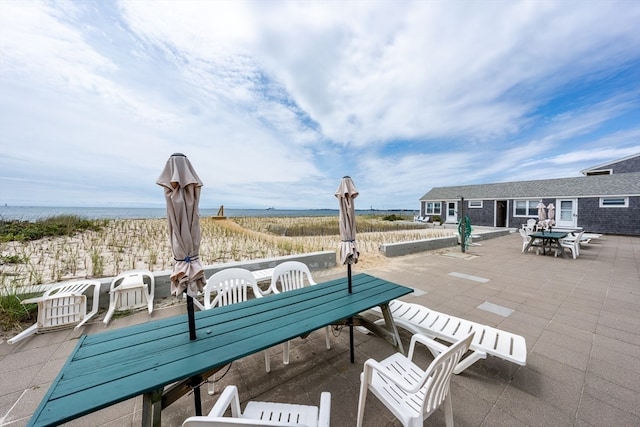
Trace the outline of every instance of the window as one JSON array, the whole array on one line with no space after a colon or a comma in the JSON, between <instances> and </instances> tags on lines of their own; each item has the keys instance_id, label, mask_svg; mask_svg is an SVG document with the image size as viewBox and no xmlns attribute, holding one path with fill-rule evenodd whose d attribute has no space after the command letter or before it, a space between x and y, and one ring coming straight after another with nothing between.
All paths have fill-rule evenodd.
<instances>
[{"instance_id":1,"label":"window","mask_svg":"<svg viewBox=\"0 0 640 427\"><path fill-rule=\"evenodd\" d=\"M440 215L441 213L441 202L427 202L425 206L425 215Z\"/></svg>"},{"instance_id":2,"label":"window","mask_svg":"<svg viewBox=\"0 0 640 427\"><path fill-rule=\"evenodd\" d=\"M601 197L600 200L599 206L602 207L628 207L628 197Z\"/></svg>"},{"instance_id":3,"label":"window","mask_svg":"<svg viewBox=\"0 0 640 427\"><path fill-rule=\"evenodd\" d=\"M469 200L468 203L468 207L471 208L482 208L483 206L483 201L481 200Z\"/></svg>"},{"instance_id":4,"label":"window","mask_svg":"<svg viewBox=\"0 0 640 427\"><path fill-rule=\"evenodd\" d=\"M516 200L514 204L514 217L522 217L524 216L529 217L537 217L538 211L536 207L539 201L540 200Z\"/></svg>"}]
</instances>

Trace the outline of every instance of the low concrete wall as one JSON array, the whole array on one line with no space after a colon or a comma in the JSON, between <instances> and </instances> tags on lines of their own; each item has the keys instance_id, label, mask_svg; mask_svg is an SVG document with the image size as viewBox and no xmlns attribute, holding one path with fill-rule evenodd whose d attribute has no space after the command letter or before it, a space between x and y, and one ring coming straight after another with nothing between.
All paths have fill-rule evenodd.
<instances>
[{"instance_id":1,"label":"low concrete wall","mask_svg":"<svg viewBox=\"0 0 640 427\"><path fill-rule=\"evenodd\" d=\"M325 251L278 257L258 259L253 260L221 263L204 266L205 276L209 277L219 271L228 268L244 268L251 271L259 270L269 268L273 268L282 262L295 260L305 263L311 271L329 269L336 266L336 252L330 251ZM170 296L170 276L172 270L153 272L155 279L155 298L165 298ZM109 302L109 298L108 294L111 282L113 277L99 279L101 283L101 291L99 305L102 308L108 308Z\"/></svg>"},{"instance_id":2,"label":"low concrete wall","mask_svg":"<svg viewBox=\"0 0 640 427\"><path fill-rule=\"evenodd\" d=\"M459 246L459 237L457 234L452 236L403 242L381 245L379 249L385 257L394 257L449 247ZM500 229L483 231L481 232L474 232L472 235L472 241L478 241L507 235L514 231L511 229L502 228Z\"/></svg>"}]
</instances>

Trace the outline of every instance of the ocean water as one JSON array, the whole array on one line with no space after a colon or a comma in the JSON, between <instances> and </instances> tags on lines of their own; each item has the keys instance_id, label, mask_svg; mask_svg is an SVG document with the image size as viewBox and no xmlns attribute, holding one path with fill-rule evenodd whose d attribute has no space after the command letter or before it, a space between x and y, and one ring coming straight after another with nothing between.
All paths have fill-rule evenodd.
<instances>
[{"instance_id":1,"label":"ocean water","mask_svg":"<svg viewBox=\"0 0 640 427\"><path fill-rule=\"evenodd\" d=\"M13 220L29 221L33 222L59 215L74 215L89 219L144 219L167 218L166 208L98 207L50 207L36 206L32 207L16 206L0 206L0 220L8 221ZM224 209L225 217L272 217L293 216L298 217L329 216L338 215L338 209L285 210L279 209ZM368 215L372 214L381 215L393 214L400 215L413 215L415 211L405 210L357 210L355 215ZM217 215L218 209L200 209L201 217Z\"/></svg>"}]
</instances>

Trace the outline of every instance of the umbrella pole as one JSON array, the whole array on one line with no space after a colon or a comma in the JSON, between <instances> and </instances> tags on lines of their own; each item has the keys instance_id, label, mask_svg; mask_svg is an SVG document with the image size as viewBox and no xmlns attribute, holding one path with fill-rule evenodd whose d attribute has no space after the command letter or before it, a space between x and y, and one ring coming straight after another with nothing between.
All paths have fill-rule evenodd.
<instances>
[{"instance_id":1,"label":"umbrella pole","mask_svg":"<svg viewBox=\"0 0 640 427\"><path fill-rule=\"evenodd\" d=\"M350 317L348 320L349 325L350 345L350 362L354 364L354 347L353 324L353 318ZM352 272L351 263L348 264L348 291L350 295L352 292Z\"/></svg>"},{"instance_id":2,"label":"umbrella pole","mask_svg":"<svg viewBox=\"0 0 640 427\"><path fill-rule=\"evenodd\" d=\"M200 388L202 381L202 377L200 375L190 378L188 384L192 389L194 396L195 416L202 416L202 412L201 395Z\"/></svg>"},{"instance_id":3,"label":"umbrella pole","mask_svg":"<svg viewBox=\"0 0 640 427\"><path fill-rule=\"evenodd\" d=\"M187 294L187 304L189 331L190 340L192 341L196 339L194 308L193 297L192 297Z\"/></svg>"}]
</instances>

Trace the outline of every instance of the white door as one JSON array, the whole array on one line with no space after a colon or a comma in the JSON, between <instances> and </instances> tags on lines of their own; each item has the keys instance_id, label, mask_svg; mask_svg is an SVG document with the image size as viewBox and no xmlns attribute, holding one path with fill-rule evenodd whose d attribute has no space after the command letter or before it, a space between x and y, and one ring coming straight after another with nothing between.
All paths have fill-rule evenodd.
<instances>
[{"instance_id":1,"label":"white door","mask_svg":"<svg viewBox=\"0 0 640 427\"><path fill-rule=\"evenodd\" d=\"M457 221L457 202L448 202L447 205L447 209L445 222L450 223L456 223Z\"/></svg>"},{"instance_id":2,"label":"white door","mask_svg":"<svg viewBox=\"0 0 640 427\"><path fill-rule=\"evenodd\" d=\"M573 228L577 227L577 199L558 199L556 205L556 227L564 227Z\"/></svg>"}]
</instances>

